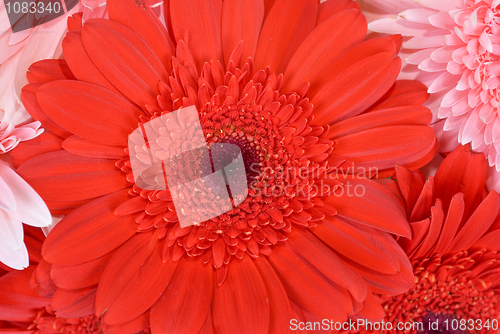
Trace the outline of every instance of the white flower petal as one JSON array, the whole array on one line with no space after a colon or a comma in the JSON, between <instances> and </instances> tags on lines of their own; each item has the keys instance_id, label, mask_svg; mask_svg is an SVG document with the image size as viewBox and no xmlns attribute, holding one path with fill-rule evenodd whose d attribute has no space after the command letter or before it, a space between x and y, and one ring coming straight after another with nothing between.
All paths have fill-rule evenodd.
<instances>
[{"instance_id":1,"label":"white flower petal","mask_svg":"<svg viewBox=\"0 0 500 334\"><path fill-rule=\"evenodd\" d=\"M5 210L0 210L0 243L4 248L9 249L13 251L18 250L23 247L24 243L23 244L24 233L23 229L22 222L8 214Z\"/></svg>"},{"instance_id":2,"label":"white flower petal","mask_svg":"<svg viewBox=\"0 0 500 334\"><path fill-rule=\"evenodd\" d=\"M14 196L12 192L6 182L0 177L0 209L7 210L15 210L16 208L16 204ZM0 164L4 164L4 163L0 161Z\"/></svg>"},{"instance_id":3,"label":"white flower petal","mask_svg":"<svg viewBox=\"0 0 500 334\"><path fill-rule=\"evenodd\" d=\"M26 269L29 265L29 257L27 249L24 243L21 248L17 250L12 250L7 248L0 244L0 261L9 267L18 270Z\"/></svg>"},{"instance_id":4,"label":"white flower petal","mask_svg":"<svg viewBox=\"0 0 500 334\"><path fill-rule=\"evenodd\" d=\"M8 212L11 216L29 225L39 227L47 226L51 224L52 220L50 213L46 205L42 199L20 176L7 166L4 164L0 164L0 174L3 179L12 192L16 202L16 210Z\"/></svg>"}]
</instances>

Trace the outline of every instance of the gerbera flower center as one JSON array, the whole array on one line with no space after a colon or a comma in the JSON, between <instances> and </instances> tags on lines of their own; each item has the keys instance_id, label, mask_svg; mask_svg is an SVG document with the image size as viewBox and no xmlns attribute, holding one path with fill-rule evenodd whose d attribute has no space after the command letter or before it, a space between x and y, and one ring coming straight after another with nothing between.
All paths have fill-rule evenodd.
<instances>
[{"instance_id":1,"label":"gerbera flower center","mask_svg":"<svg viewBox=\"0 0 500 334\"><path fill-rule=\"evenodd\" d=\"M135 183L132 195L136 197L135 201L143 203L145 211L136 218L139 232L155 230L160 240L165 239L166 245L165 257L179 258L185 252L190 256L202 256L204 262L211 262L217 268L227 264L232 256L243 257L244 253L254 256L271 253L271 246L286 238L294 223L303 226L314 226L313 221L323 219L325 215L320 208L323 204L317 196L320 191L314 185L316 179L328 171L327 159L333 148L333 142L324 138L327 132L322 126L308 126L313 107L306 97L307 84L288 94L281 94L282 76L270 72L269 68L258 71L252 76L253 61L249 58L241 69L234 66L235 61L230 61L226 70L217 62L206 63L200 76L196 76L196 70L189 60L184 61L175 58L173 71L169 84L162 82L159 86L158 107L149 107L151 118L141 117L142 124L183 107L196 105L205 140L210 145L218 144L217 165L227 166L241 151L248 188L248 195L243 202L228 208L225 213L196 225L180 228L170 190L143 190ZM211 210L220 197L226 190L223 186L215 184L210 188L212 199L207 203L194 196L185 196L196 210ZM134 182L129 160L121 160L117 164L127 175L129 181ZM131 208L126 203L117 210L118 214L129 214ZM158 129L159 136L164 130Z\"/></svg>"},{"instance_id":2,"label":"gerbera flower center","mask_svg":"<svg viewBox=\"0 0 500 334\"><path fill-rule=\"evenodd\" d=\"M100 321L98 317L94 315L84 316L86 317L68 319L57 317L50 306L45 307L47 308L41 310L38 314L32 325L27 330L35 330L36 334L68 333L75 334L90 334L103 333Z\"/></svg>"},{"instance_id":3,"label":"gerbera flower center","mask_svg":"<svg viewBox=\"0 0 500 334\"><path fill-rule=\"evenodd\" d=\"M404 294L393 298L387 298L383 304L388 321L423 322L424 329L429 330L429 321L443 324L435 331L428 331L424 333L492 333L496 332L499 317L498 308L498 297L492 287L494 283L488 276L489 271L496 265L497 252L477 251L471 254L463 252L443 258L439 255L414 263L415 287ZM464 326L469 326L473 320L476 330L481 323L482 330L472 331L467 330L463 331Z\"/></svg>"}]
</instances>

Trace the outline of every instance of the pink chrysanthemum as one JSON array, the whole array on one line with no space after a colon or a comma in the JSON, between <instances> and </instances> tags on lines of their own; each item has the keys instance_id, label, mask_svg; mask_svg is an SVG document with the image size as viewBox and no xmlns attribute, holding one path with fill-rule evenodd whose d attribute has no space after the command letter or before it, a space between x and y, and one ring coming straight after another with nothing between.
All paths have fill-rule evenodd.
<instances>
[{"instance_id":1,"label":"pink chrysanthemum","mask_svg":"<svg viewBox=\"0 0 500 334\"><path fill-rule=\"evenodd\" d=\"M440 1L420 0L416 1L402 0L391 0L396 4L395 8L407 8L394 17L380 19L371 23L369 27L372 31L388 33L399 33L410 38L403 44L403 51L412 54L405 59L408 64L419 66L406 69L410 71L418 70L417 77L427 85L434 101L439 103L433 111L438 118L446 119L443 127L445 131L455 131L458 135L458 142L465 144L470 143L474 151L484 152L491 166L496 165L496 170L500 171L500 119L498 113L500 106L500 0L460 0ZM370 0L366 3L371 3L378 0Z\"/></svg>"}]
</instances>

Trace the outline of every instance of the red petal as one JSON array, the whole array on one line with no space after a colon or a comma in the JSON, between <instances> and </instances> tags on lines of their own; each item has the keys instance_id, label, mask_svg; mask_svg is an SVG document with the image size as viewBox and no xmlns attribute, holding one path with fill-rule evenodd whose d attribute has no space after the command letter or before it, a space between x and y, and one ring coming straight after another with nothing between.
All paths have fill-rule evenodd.
<instances>
[{"instance_id":1,"label":"red petal","mask_svg":"<svg viewBox=\"0 0 500 334\"><path fill-rule=\"evenodd\" d=\"M209 314L202 328L198 334L215 334L215 329L213 323L213 313L210 309Z\"/></svg>"},{"instance_id":2,"label":"red petal","mask_svg":"<svg viewBox=\"0 0 500 334\"><path fill-rule=\"evenodd\" d=\"M269 313L270 315L268 296L266 291L266 287L260 274L249 256L244 256L241 260L235 259L231 262L227 277L224 283L220 286L215 288L213 300L213 307L215 331L219 334L231 334L235 333L244 334L267 334L269 326Z\"/></svg>"},{"instance_id":3,"label":"red petal","mask_svg":"<svg viewBox=\"0 0 500 334\"><path fill-rule=\"evenodd\" d=\"M174 54L174 46L166 29L156 16L148 6L138 5L136 1L130 0L108 0L106 5L109 14L110 20L117 22L127 27L133 31L143 39L156 55L160 61L164 65L167 72L170 73L172 60L171 58Z\"/></svg>"},{"instance_id":4,"label":"red petal","mask_svg":"<svg viewBox=\"0 0 500 334\"><path fill-rule=\"evenodd\" d=\"M404 125L400 126L388 126L366 130L342 137L336 138L337 144L332 154L333 157L348 159L356 165L356 168L377 168L379 171L388 168L393 168L397 165L405 165L413 162L423 157L427 157L429 151L433 149L436 140L434 132L432 128L425 126Z\"/></svg>"},{"instance_id":5,"label":"red petal","mask_svg":"<svg viewBox=\"0 0 500 334\"><path fill-rule=\"evenodd\" d=\"M65 58L72 72L79 81L91 83L100 86L124 97L120 91L116 89L96 67L90 58L84 47L80 33L68 33L63 40L62 45Z\"/></svg>"},{"instance_id":6,"label":"red petal","mask_svg":"<svg viewBox=\"0 0 500 334\"><path fill-rule=\"evenodd\" d=\"M76 80L68 65L66 61L62 59L48 59L33 63L28 70L27 77L30 83L44 83L57 80Z\"/></svg>"},{"instance_id":7,"label":"red petal","mask_svg":"<svg viewBox=\"0 0 500 334\"><path fill-rule=\"evenodd\" d=\"M116 159L120 159L126 156L125 149L122 147L105 145L90 141L74 135L69 137L63 142L62 147L68 152L72 154L89 157L100 158Z\"/></svg>"},{"instance_id":8,"label":"red petal","mask_svg":"<svg viewBox=\"0 0 500 334\"><path fill-rule=\"evenodd\" d=\"M277 246L273 249L273 253L269 258L269 262L275 270L287 292L290 299L301 308L314 316L332 319L336 321L345 321L347 318L347 313L352 313L352 307L350 295L346 290L342 289L322 275L305 261L299 258L286 243L282 246Z\"/></svg>"},{"instance_id":9,"label":"red petal","mask_svg":"<svg viewBox=\"0 0 500 334\"><path fill-rule=\"evenodd\" d=\"M35 289L30 289L30 280L36 266L31 266L22 271L13 271L1 277L0 278L0 297L1 303L0 307L4 308L9 307L15 307L15 306L27 308L41 308L46 306L50 300L39 295Z\"/></svg>"},{"instance_id":10,"label":"red petal","mask_svg":"<svg viewBox=\"0 0 500 334\"><path fill-rule=\"evenodd\" d=\"M401 246L407 255L411 256L420 244L428 234L430 222L429 218L426 219L418 222L414 222L410 223L412 230L412 239L402 238L397 241Z\"/></svg>"},{"instance_id":11,"label":"red petal","mask_svg":"<svg viewBox=\"0 0 500 334\"><path fill-rule=\"evenodd\" d=\"M330 18L324 23L314 29L307 37L299 47L291 59L285 71L283 92L289 91L297 87L304 82L309 82L329 64L333 60L338 56L353 46L362 42L366 36L366 20L359 10L352 9L341 12Z\"/></svg>"},{"instance_id":12,"label":"red petal","mask_svg":"<svg viewBox=\"0 0 500 334\"><path fill-rule=\"evenodd\" d=\"M18 168L20 165L33 158L44 153L61 150L63 139L60 137L50 132L45 131L39 136L33 139L19 143L15 150L11 151L12 162L15 168Z\"/></svg>"},{"instance_id":13,"label":"red petal","mask_svg":"<svg viewBox=\"0 0 500 334\"><path fill-rule=\"evenodd\" d=\"M91 158L74 155L64 151L56 151L43 154L32 159L21 165L17 171L40 195L43 199L57 201L77 201L102 196L129 186L129 184L121 171L116 168L114 160Z\"/></svg>"},{"instance_id":14,"label":"red petal","mask_svg":"<svg viewBox=\"0 0 500 334\"><path fill-rule=\"evenodd\" d=\"M220 18L218 12L221 4L221 0L170 0L170 7L173 30L176 40L184 40L188 45L196 64L198 70L200 73L204 63L213 60L223 61L221 41Z\"/></svg>"},{"instance_id":15,"label":"red petal","mask_svg":"<svg viewBox=\"0 0 500 334\"><path fill-rule=\"evenodd\" d=\"M423 175L420 171L415 172L411 172L408 168L401 166L396 166L396 179L398 183L398 186L406 202L406 205L408 216L412 211L419 196L426 181Z\"/></svg>"},{"instance_id":16,"label":"red petal","mask_svg":"<svg viewBox=\"0 0 500 334\"><path fill-rule=\"evenodd\" d=\"M128 194L127 190L123 190L98 199L73 211L67 216L53 229L44 243L42 251L44 258L54 264L69 265L83 263L105 255L117 248L132 236L136 231L137 227L133 216L121 217L116 217L113 213L117 206L128 198Z\"/></svg>"},{"instance_id":17,"label":"red petal","mask_svg":"<svg viewBox=\"0 0 500 334\"><path fill-rule=\"evenodd\" d=\"M223 3L221 28L222 32L222 43L225 63L228 64L231 54L240 41L244 41L242 56L242 62L245 62L248 57L254 58L261 27L263 22L264 12L264 4L262 0L237 0L235 1L224 1ZM240 64L234 64L237 66Z\"/></svg>"},{"instance_id":18,"label":"red petal","mask_svg":"<svg viewBox=\"0 0 500 334\"><path fill-rule=\"evenodd\" d=\"M443 207L446 208L449 206L451 199L456 193L461 192L464 194L465 208L464 217L469 217L476 209L481 202L485 186L486 174L486 160L483 153L476 153L471 150L470 144L458 146L453 152L449 154L441 164L435 176L435 183L436 187L435 196L443 201Z\"/></svg>"},{"instance_id":19,"label":"red petal","mask_svg":"<svg viewBox=\"0 0 500 334\"><path fill-rule=\"evenodd\" d=\"M375 293L383 295L398 295L407 292L410 288L414 286L414 281L412 268L410 263L408 257L396 242L393 237L387 234L381 233L380 235L384 237L387 242L385 250L398 258L400 262L400 271L395 274L384 274L367 268L357 263L355 263L349 260L346 260L350 265L362 275L370 286L371 290Z\"/></svg>"},{"instance_id":20,"label":"red petal","mask_svg":"<svg viewBox=\"0 0 500 334\"><path fill-rule=\"evenodd\" d=\"M103 320L107 325L115 325L125 323L145 312L156 303L167 287L174 273L178 263L171 260L166 263L162 262L162 255L163 243L158 242L152 252L147 248L153 237L152 233L139 233L133 237L119 249L110 261L101 278L96 299L96 314L101 315L105 313Z\"/></svg>"},{"instance_id":21,"label":"red petal","mask_svg":"<svg viewBox=\"0 0 500 334\"><path fill-rule=\"evenodd\" d=\"M500 196L495 191L491 191L488 195L481 203L454 239L450 247L447 252L450 253L454 253L468 249L482 237L494 222L500 211Z\"/></svg>"},{"instance_id":22,"label":"red petal","mask_svg":"<svg viewBox=\"0 0 500 334\"><path fill-rule=\"evenodd\" d=\"M389 190L383 186L371 180L353 178L344 182L346 188L332 196L325 199L325 203L334 206L338 213L338 216L360 224L370 226L380 230L407 237L411 237L411 230L406 217L406 213L402 201ZM361 191L358 189L363 189L363 195L359 195Z\"/></svg>"},{"instance_id":23,"label":"red petal","mask_svg":"<svg viewBox=\"0 0 500 334\"><path fill-rule=\"evenodd\" d=\"M39 295L44 297L51 298L57 289L52 280L50 276L50 272L51 264L44 259L42 259L36 268L35 274L32 276L32 280L30 282L30 286L37 289Z\"/></svg>"},{"instance_id":24,"label":"red petal","mask_svg":"<svg viewBox=\"0 0 500 334\"><path fill-rule=\"evenodd\" d=\"M496 230L491 232L484 235L481 239L476 242L472 248L475 249L484 249L496 251L498 252L500 249L500 243L498 242L500 239L500 230Z\"/></svg>"},{"instance_id":25,"label":"red petal","mask_svg":"<svg viewBox=\"0 0 500 334\"><path fill-rule=\"evenodd\" d=\"M457 193L451 200L450 204L445 221L443 225L443 228L438 240L436 243L436 248L432 251L437 254L444 254L451 244L458 230L459 226L463 219L464 207L465 209L464 197L462 193Z\"/></svg>"},{"instance_id":26,"label":"red petal","mask_svg":"<svg viewBox=\"0 0 500 334\"><path fill-rule=\"evenodd\" d=\"M118 325L108 325L105 323L101 323L102 328L105 334L134 334L139 333L145 330L149 327L149 312L146 312L138 317L126 323Z\"/></svg>"},{"instance_id":27,"label":"red petal","mask_svg":"<svg viewBox=\"0 0 500 334\"><path fill-rule=\"evenodd\" d=\"M55 285L63 289L70 290L79 289L92 286L98 284L103 271L114 253L114 252L82 264L72 265L60 265L52 264L50 274Z\"/></svg>"},{"instance_id":28,"label":"red petal","mask_svg":"<svg viewBox=\"0 0 500 334\"><path fill-rule=\"evenodd\" d=\"M29 84L24 87L21 92L21 99L23 104L32 117L36 120L41 122L44 128L63 138L66 138L72 134L61 127L48 116L46 115L44 111L40 106L37 100L36 96L38 89L44 84Z\"/></svg>"},{"instance_id":29,"label":"red petal","mask_svg":"<svg viewBox=\"0 0 500 334\"><path fill-rule=\"evenodd\" d=\"M159 59L138 35L124 26L112 21L101 19L89 19L82 29L82 38L85 49L98 70L120 91L142 108L147 104L156 105L156 98L159 94L158 85L159 81L168 81L168 75Z\"/></svg>"},{"instance_id":30,"label":"red petal","mask_svg":"<svg viewBox=\"0 0 500 334\"><path fill-rule=\"evenodd\" d=\"M313 29L316 21L318 2L317 0L277 0L271 9L264 23L259 39L255 59L255 69L263 69L269 66L272 72L279 73L284 72L288 63L299 46Z\"/></svg>"},{"instance_id":31,"label":"red petal","mask_svg":"<svg viewBox=\"0 0 500 334\"><path fill-rule=\"evenodd\" d=\"M266 286L270 308L270 320L269 333L292 333L289 325L290 319L295 317L286 292L279 278L272 267L266 259L263 256L253 259L255 265L259 272Z\"/></svg>"},{"instance_id":32,"label":"red petal","mask_svg":"<svg viewBox=\"0 0 500 334\"><path fill-rule=\"evenodd\" d=\"M442 208L436 205L431 208L431 215L429 231L424 239L421 243L420 246L412 256L411 258L414 259L420 258L432 254L430 251L434 248L435 244L438 239L441 232L442 226L443 228L444 214Z\"/></svg>"},{"instance_id":33,"label":"red petal","mask_svg":"<svg viewBox=\"0 0 500 334\"><path fill-rule=\"evenodd\" d=\"M433 195L434 195L434 188L435 190L434 181L434 177L429 177L428 181L426 181L422 190L411 212L410 221L417 221L422 220L428 217L430 213L431 206L435 199Z\"/></svg>"},{"instance_id":34,"label":"red petal","mask_svg":"<svg viewBox=\"0 0 500 334\"><path fill-rule=\"evenodd\" d=\"M364 61L371 56L381 56L381 54L392 54L388 58L389 60L395 58L398 51L396 47L394 39L389 37L379 37L368 40L349 49L332 61L320 72L310 80L311 86L308 92L308 97L313 97L322 88L332 83L332 74L338 75L338 74L354 64ZM325 76L323 73L328 73L331 75ZM343 78L340 75L339 78Z\"/></svg>"},{"instance_id":35,"label":"red petal","mask_svg":"<svg viewBox=\"0 0 500 334\"><path fill-rule=\"evenodd\" d=\"M358 115L384 95L393 84L400 70L401 62L399 58L394 59L394 54L392 50L391 51L383 52L356 61L349 59L347 64L338 66L335 71L330 71L325 68L322 73L329 73L328 78L328 83L321 87L317 93L311 92L312 97L311 102L315 107L313 115L315 116L312 122L313 125L333 124L342 120ZM358 49L354 48L344 54L340 59ZM330 63L337 64L340 60Z\"/></svg>"},{"instance_id":36,"label":"red petal","mask_svg":"<svg viewBox=\"0 0 500 334\"><path fill-rule=\"evenodd\" d=\"M58 289L52 298L51 305L56 312L57 317L70 318L77 318L95 314L95 307L94 307L96 291L96 286L76 290L68 290Z\"/></svg>"},{"instance_id":37,"label":"red petal","mask_svg":"<svg viewBox=\"0 0 500 334\"><path fill-rule=\"evenodd\" d=\"M172 0L164 0L163 5L164 3L164 17L166 25L166 28L169 35L171 41L175 41L175 37L173 31L171 19L170 8L170 1Z\"/></svg>"},{"instance_id":38,"label":"red petal","mask_svg":"<svg viewBox=\"0 0 500 334\"><path fill-rule=\"evenodd\" d=\"M358 319L364 319L373 322L380 322L380 319L384 318L385 314L384 310L379 301L375 298L371 292L370 292L367 297L363 303L363 309L351 318Z\"/></svg>"},{"instance_id":39,"label":"red petal","mask_svg":"<svg viewBox=\"0 0 500 334\"><path fill-rule=\"evenodd\" d=\"M297 227L287 241L296 254L308 262L324 275L343 288L349 291L356 301L361 302L367 297L367 286L363 279L355 272L348 268L340 258L330 249L326 246L308 230L303 228Z\"/></svg>"},{"instance_id":40,"label":"red petal","mask_svg":"<svg viewBox=\"0 0 500 334\"><path fill-rule=\"evenodd\" d=\"M310 229L314 234L326 244L342 255L368 268L384 273L391 274L399 270L399 263L397 258L393 255L385 251L387 243L380 233L374 229L361 226L356 226L337 217L328 217L315 227Z\"/></svg>"},{"instance_id":41,"label":"red petal","mask_svg":"<svg viewBox=\"0 0 500 334\"><path fill-rule=\"evenodd\" d=\"M128 142L128 136L138 125L138 117L143 113L138 108L110 91L95 85L76 81L58 81L45 84L37 90L37 99L44 112L61 127L81 137L95 142L126 147Z\"/></svg>"},{"instance_id":42,"label":"red petal","mask_svg":"<svg viewBox=\"0 0 500 334\"><path fill-rule=\"evenodd\" d=\"M83 13L79 12L81 13L76 13L72 16L68 18L67 22L69 31L77 31L81 29L83 22L82 24L83 18Z\"/></svg>"},{"instance_id":43,"label":"red petal","mask_svg":"<svg viewBox=\"0 0 500 334\"><path fill-rule=\"evenodd\" d=\"M370 108L370 110L376 110L402 106L413 105L420 106L427 101L429 94L425 85L419 82L410 80L397 80L385 95Z\"/></svg>"},{"instance_id":44,"label":"red petal","mask_svg":"<svg viewBox=\"0 0 500 334\"><path fill-rule=\"evenodd\" d=\"M22 271L13 271L0 277L0 319L4 321L26 322L30 323L34 321L38 315L39 309L49 305L51 299L40 296L35 289L30 289L30 279L36 267L31 266ZM2 329L1 333L9 333Z\"/></svg>"},{"instance_id":45,"label":"red petal","mask_svg":"<svg viewBox=\"0 0 500 334\"><path fill-rule=\"evenodd\" d=\"M165 292L155 305L151 308L150 319L152 332L162 333L183 334L198 334L203 326L211 308L212 302L212 296L215 283L213 270L211 264L203 264L198 257L184 257L179 260L179 263L175 273Z\"/></svg>"},{"instance_id":46,"label":"red petal","mask_svg":"<svg viewBox=\"0 0 500 334\"><path fill-rule=\"evenodd\" d=\"M266 18L275 2L277 1L275 0L263 0L264 4L265 11L264 16L264 18Z\"/></svg>"},{"instance_id":47,"label":"red petal","mask_svg":"<svg viewBox=\"0 0 500 334\"><path fill-rule=\"evenodd\" d=\"M150 201L140 196L136 196L134 197L129 199L123 203L118 206L114 212L116 216L125 216L133 213L140 212L144 212L146 208Z\"/></svg>"},{"instance_id":48,"label":"red petal","mask_svg":"<svg viewBox=\"0 0 500 334\"><path fill-rule=\"evenodd\" d=\"M317 26L339 12L348 9L355 9L360 10L360 6L354 1L350 0L338 0L334 1L327 1L321 2L318 8L318 13L316 25Z\"/></svg>"},{"instance_id":49,"label":"red petal","mask_svg":"<svg viewBox=\"0 0 500 334\"><path fill-rule=\"evenodd\" d=\"M42 259L41 252L42 244L45 239L45 236L40 228L35 227L27 225L23 225L24 233L24 241L28 250L30 262L30 264L38 264Z\"/></svg>"},{"instance_id":50,"label":"red petal","mask_svg":"<svg viewBox=\"0 0 500 334\"><path fill-rule=\"evenodd\" d=\"M75 209L88 203L94 199L85 199L87 200L73 201L55 201L45 200L45 202L49 209L52 215L66 215L68 214Z\"/></svg>"},{"instance_id":51,"label":"red petal","mask_svg":"<svg viewBox=\"0 0 500 334\"><path fill-rule=\"evenodd\" d=\"M332 125L329 130L328 138L336 138L377 127L396 125L416 125L429 126L432 119L432 114L427 108L419 106L404 106L374 111L357 116Z\"/></svg>"}]
</instances>

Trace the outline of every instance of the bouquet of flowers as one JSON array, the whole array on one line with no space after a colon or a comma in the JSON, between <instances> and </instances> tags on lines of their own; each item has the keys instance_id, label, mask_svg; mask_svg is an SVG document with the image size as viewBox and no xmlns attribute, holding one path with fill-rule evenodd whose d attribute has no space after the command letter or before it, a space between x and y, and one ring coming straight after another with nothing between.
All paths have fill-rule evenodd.
<instances>
[{"instance_id":1,"label":"bouquet of flowers","mask_svg":"<svg viewBox=\"0 0 500 334\"><path fill-rule=\"evenodd\" d=\"M355 333L500 333L500 133L500 1L496 0L143 0L3 0L0 10L0 333L208 334Z\"/></svg>"}]
</instances>

